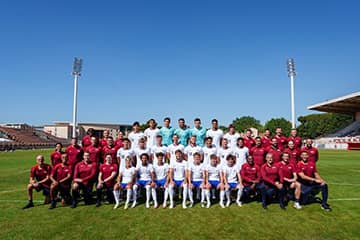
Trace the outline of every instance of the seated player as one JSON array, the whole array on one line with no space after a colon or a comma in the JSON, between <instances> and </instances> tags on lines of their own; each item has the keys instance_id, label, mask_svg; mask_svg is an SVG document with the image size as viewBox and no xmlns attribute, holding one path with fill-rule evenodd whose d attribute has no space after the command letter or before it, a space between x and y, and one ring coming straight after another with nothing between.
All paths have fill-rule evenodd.
<instances>
[{"instance_id":1,"label":"seated player","mask_svg":"<svg viewBox=\"0 0 360 240\"><path fill-rule=\"evenodd\" d=\"M157 160L153 160L157 162L158 163L154 164L155 178L156 189L164 189L164 197L163 208L166 208L167 206L168 192L168 185L169 181L168 176L169 170L169 166L167 163L163 163L165 162L164 156L165 158L165 154L162 152L160 152L156 153L156 155Z\"/></svg>"},{"instance_id":2,"label":"seated player","mask_svg":"<svg viewBox=\"0 0 360 240\"><path fill-rule=\"evenodd\" d=\"M309 196L313 190L320 190L322 194L322 199L321 208L327 211L331 211L331 209L327 202L328 196L328 187L327 183L323 180L317 171L315 161L309 161L309 156L307 152L303 151L300 156L301 160L297 166L298 175L300 178L301 187L303 196L303 202L306 203Z\"/></svg>"},{"instance_id":3,"label":"seated player","mask_svg":"<svg viewBox=\"0 0 360 240\"><path fill-rule=\"evenodd\" d=\"M148 163L149 161L149 155L145 153L144 153L140 155L141 162L140 166L136 168L136 170L138 177L137 183L133 185L133 201L132 208L135 208L137 201L137 191L139 187L140 189L145 188L146 192L146 208L150 208L150 197L151 193L154 201L154 208L157 208L158 206L155 188L155 175L153 165Z\"/></svg>"},{"instance_id":4,"label":"seated player","mask_svg":"<svg viewBox=\"0 0 360 240\"><path fill-rule=\"evenodd\" d=\"M200 200L200 192L204 187L204 173L203 175L204 170L204 166L201 162L201 157L200 153L196 152L192 155L193 159L193 162L188 164L187 172L188 192L190 203L189 207L191 208L192 207L194 203L193 194L193 189L197 190L196 191L196 196L197 200Z\"/></svg>"},{"instance_id":5,"label":"seated player","mask_svg":"<svg viewBox=\"0 0 360 240\"><path fill-rule=\"evenodd\" d=\"M210 164L205 167L205 180L204 184L205 186L202 192L203 193L202 197L201 206L204 207L204 194L207 200L207 206L205 207L210 208L211 204L210 195L210 190L214 190L213 191L212 195L214 200L216 198L215 193L216 190L220 190L223 186L221 182L221 177L222 169L219 163L218 164L218 159L217 155L213 154L210 157Z\"/></svg>"},{"instance_id":6,"label":"seated player","mask_svg":"<svg viewBox=\"0 0 360 240\"><path fill-rule=\"evenodd\" d=\"M83 161L79 163L75 166L73 180L72 200L72 204L71 208L76 208L78 199L80 194L80 190L82 190L84 195L84 201L86 205L90 204L91 202L91 196L93 185L96 180L97 167L97 163L95 161L93 162L90 161L90 154L89 152L85 152L83 156Z\"/></svg>"},{"instance_id":7,"label":"seated player","mask_svg":"<svg viewBox=\"0 0 360 240\"><path fill-rule=\"evenodd\" d=\"M41 154L36 157L37 164L31 168L30 174L30 178L29 183L27 187L28 199L28 203L22 208L25 209L33 207L34 207L33 200L33 190L34 188L38 192L42 190L45 197L45 204L49 203L50 199L49 195L51 180L50 182L51 166L48 164L44 163L44 158Z\"/></svg>"},{"instance_id":8,"label":"seated player","mask_svg":"<svg viewBox=\"0 0 360 240\"><path fill-rule=\"evenodd\" d=\"M280 181L283 185L285 189L285 191L287 191L291 189L295 189L294 196L295 194L295 202L293 206L293 207L297 209L301 209L302 208L299 201L300 201L301 191L301 185L297 180L297 174L296 165L292 162L290 162L290 154L286 152L283 152L281 156L282 161L278 163L277 164L279 169Z\"/></svg>"},{"instance_id":9,"label":"seated player","mask_svg":"<svg viewBox=\"0 0 360 240\"><path fill-rule=\"evenodd\" d=\"M52 183L50 187L50 189L51 205L49 209L54 209L56 206L56 201L58 190L60 193L60 195L62 198L63 205L66 201L66 203L70 203L71 198L70 194L71 184L71 168L68 164L68 157L66 153L61 154L61 159L62 163L58 164L54 167L50 176Z\"/></svg>"},{"instance_id":10,"label":"seated player","mask_svg":"<svg viewBox=\"0 0 360 240\"><path fill-rule=\"evenodd\" d=\"M110 204L114 203L113 191L113 187L115 184L116 177L118 168L116 163L112 163L113 157L112 159L112 154L107 154L105 157L105 163L101 164L99 168L98 182L96 191L97 197L96 207L99 207L101 204L102 195L102 191L105 187L107 194L107 199Z\"/></svg>"},{"instance_id":11,"label":"seated player","mask_svg":"<svg viewBox=\"0 0 360 240\"><path fill-rule=\"evenodd\" d=\"M274 163L273 158L273 154L271 153L267 153L266 158L266 162L261 168L261 173L262 183L260 187L262 199L262 207L267 210L267 199L273 197L275 193L279 193L280 207L281 209L285 209L285 206L283 201L284 199L284 193L285 193L283 185L280 181L279 169L277 165Z\"/></svg>"},{"instance_id":12,"label":"seated player","mask_svg":"<svg viewBox=\"0 0 360 240\"><path fill-rule=\"evenodd\" d=\"M175 156L176 158L174 162L170 163L170 168L169 175L170 181L168 187L169 188L170 208L174 208L173 196L174 198L174 188L181 189L182 187L183 198L183 202L182 206L184 209L187 208L186 203L187 194L188 190L187 191L188 186L187 184L186 173L187 163L183 158L183 152L179 149L175 151Z\"/></svg>"},{"instance_id":13,"label":"seated player","mask_svg":"<svg viewBox=\"0 0 360 240\"><path fill-rule=\"evenodd\" d=\"M236 158L234 155L228 155L226 159L227 160L227 164L223 167L222 172L222 182L225 188L220 191L220 207L225 208L223 201L224 201L224 195L226 195L227 200L226 204L226 208L230 206L231 202L230 194L232 190L237 190L237 195L236 202L239 207L243 206L241 201L240 201L242 193L243 188L242 181L240 174L240 170L238 166L235 164Z\"/></svg>"},{"instance_id":14,"label":"seated player","mask_svg":"<svg viewBox=\"0 0 360 240\"><path fill-rule=\"evenodd\" d=\"M120 196L121 190L125 190L125 188L127 192L125 205L123 209L127 209L132 195L132 189L136 179L136 171L135 167L132 166L132 161L133 161L132 157L128 156L124 159L124 166L123 168L119 167L119 175L117 179L117 183L114 186L114 191L113 191L116 204L115 203L114 209L118 208L118 207L120 203Z\"/></svg>"},{"instance_id":15,"label":"seated player","mask_svg":"<svg viewBox=\"0 0 360 240\"><path fill-rule=\"evenodd\" d=\"M259 191L260 193L260 182L261 176L260 171L260 167L256 164L253 156L249 155L247 158L247 163L243 164L241 169L240 172L241 177L243 186L244 186L243 190L243 194L242 197L245 201L246 202L250 201L250 196L252 195L256 195ZM255 140L258 141L258 139Z\"/></svg>"}]
</instances>

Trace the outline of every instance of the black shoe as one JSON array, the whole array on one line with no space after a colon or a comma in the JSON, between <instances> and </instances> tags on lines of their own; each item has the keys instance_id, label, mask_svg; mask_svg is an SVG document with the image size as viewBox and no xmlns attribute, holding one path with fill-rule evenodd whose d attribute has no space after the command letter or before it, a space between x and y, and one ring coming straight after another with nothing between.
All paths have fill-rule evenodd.
<instances>
[{"instance_id":1,"label":"black shoe","mask_svg":"<svg viewBox=\"0 0 360 240\"><path fill-rule=\"evenodd\" d=\"M286 207L285 206L281 204L280 207L282 210L286 210Z\"/></svg>"},{"instance_id":2,"label":"black shoe","mask_svg":"<svg viewBox=\"0 0 360 240\"><path fill-rule=\"evenodd\" d=\"M100 201L99 203L98 201L96 204L96 207L100 207L101 205Z\"/></svg>"},{"instance_id":3,"label":"black shoe","mask_svg":"<svg viewBox=\"0 0 360 240\"><path fill-rule=\"evenodd\" d=\"M328 204L322 204L321 207L322 209L329 212L332 211L332 210Z\"/></svg>"},{"instance_id":4,"label":"black shoe","mask_svg":"<svg viewBox=\"0 0 360 240\"><path fill-rule=\"evenodd\" d=\"M21 209L27 209L33 207L34 207L34 205L32 201L29 201L27 205L26 205Z\"/></svg>"},{"instance_id":5,"label":"black shoe","mask_svg":"<svg viewBox=\"0 0 360 240\"><path fill-rule=\"evenodd\" d=\"M71 207L72 208L76 208L77 204L77 203L73 201Z\"/></svg>"},{"instance_id":6,"label":"black shoe","mask_svg":"<svg viewBox=\"0 0 360 240\"><path fill-rule=\"evenodd\" d=\"M263 209L267 210L268 209L266 204L263 203L262 206Z\"/></svg>"},{"instance_id":7,"label":"black shoe","mask_svg":"<svg viewBox=\"0 0 360 240\"><path fill-rule=\"evenodd\" d=\"M50 210L54 209L55 207L56 209L56 200L54 201L52 201L50 206L49 209Z\"/></svg>"}]
</instances>

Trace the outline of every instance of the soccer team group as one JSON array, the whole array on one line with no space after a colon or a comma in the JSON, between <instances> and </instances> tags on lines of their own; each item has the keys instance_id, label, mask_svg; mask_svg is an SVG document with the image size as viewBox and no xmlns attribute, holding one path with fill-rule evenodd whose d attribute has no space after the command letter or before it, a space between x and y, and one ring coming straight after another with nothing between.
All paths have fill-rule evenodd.
<instances>
[{"instance_id":1,"label":"soccer team group","mask_svg":"<svg viewBox=\"0 0 360 240\"><path fill-rule=\"evenodd\" d=\"M78 146L78 139L74 138L64 152L60 143L56 144L56 150L50 155L51 165L44 163L44 156L40 155L36 158L37 164L31 168L30 179L27 189L29 201L24 209L33 207L33 190L43 191L46 203L50 203L50 209L54 209L60 198L63 205L69 204L74 209L82 195L86 205L94 202L94 184L96 189L96 206L100 207L105 195L108 202L114 204L114 209L118 208L124 199L124 209L136 207L138 201L145 199L146 209L152 204L157 209L161 199L163 208L174 208L177 202L184 208L192 207L195 202L200 202L201 206L208 208L217 201L222 208L229 207L233 201L239 206L252 201L261 201L264 210L271 203L279 203L281 209L286 209L289 201L293 201L293 207L299 209L311 199L315 199L315 194L321 191L321 208L327 211L332 210L327 203L328 193L328 186L317 171L318 151L312 144L311 138L304 141L298 136L296 129L292 129L289 137L283 136L281 128L277 128L273 136L268 129L261 136L253 137L250 128L241 136L231 124L226 135L218 126L218 121L214 118L211 123L212 127L208 130L201 126L201 119L195 118L193 128L186 127L184 118L179 119L177 128L170 127L170 118L165 118L163 127L158 129L154 119L149 119L149 127L142 133L138 122L133 123L133 131L126 137L120 132L115 140L110 136L109 131L105 130L101 139L95 138L93 129L89 129L86 136L82 140L82 146Z\"/></svg>"}]
</instances>

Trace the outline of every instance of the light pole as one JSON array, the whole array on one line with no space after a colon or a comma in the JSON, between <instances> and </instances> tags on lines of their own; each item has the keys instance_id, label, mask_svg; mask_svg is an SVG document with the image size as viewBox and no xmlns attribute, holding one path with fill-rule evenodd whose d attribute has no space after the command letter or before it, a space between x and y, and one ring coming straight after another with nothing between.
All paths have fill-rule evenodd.
<instances>
[{"instance_id":1,"label":"light pole","mask_svg":"<svg viewBox=\"0 0 360 240\"><path fill-rule=\"evenodd\" d=\"M291 83L291 112L292 128L295 128L295 99L294 94L295 96L294 89L294 82L296 74L295 69L295 64L294 59L290 58L287 61L287 65L288 75L290 79Z\"/></svg>"},{"instance_id":2,"label":"light pole","mask_svg":"<svg viewBox=\"0 0 360 240\"><path fill-rule=\"evenodd\" d=\"M74 77L74 90L73 109L73 123L72 136L73 138L77 137L76 129L77 125L77 103L78 85L78 79L81 75L82 63L82 59L78 58L75 57L73 66L73 70L72 74Z\"/></svg>"}]
</instances>

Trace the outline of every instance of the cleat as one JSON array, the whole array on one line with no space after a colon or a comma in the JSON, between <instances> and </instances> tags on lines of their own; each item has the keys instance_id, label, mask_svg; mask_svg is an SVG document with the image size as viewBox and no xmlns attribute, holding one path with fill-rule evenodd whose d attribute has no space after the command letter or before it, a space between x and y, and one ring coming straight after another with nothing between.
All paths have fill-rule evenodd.
<instances>
[{"instance_id":1,"label":"cleat","mask_svg":"<svg viewBox=\"0 0 360 240\"><path fill-rule=\"evenodd\" d=\"M210 202L211 201L207 202L206 208L210 208L211 204Z\"/></svg>"},{"instance_id":2,"label":"cleat","mask_svg":"<svg viewBox=\"0 0 360 240\"><path fill-rule=\"evenodd\" d=\"M231 201L229 199L226 204L226 207L229 207L231 203Z\"/></svg>"},{"instance_id":3,"label":"cleat","mask_svg":"<svg viewBox=\"0 0 360 240\"><path fill-rule=\"evenodd\" d=\"M52 201L50 206L49 209L50 210L51 210L55 208L56 208L56 201Z\"/></svg>"},{"instance_id":4,"label":"cleat","mask_svg":"<svg viewBox=\"0 0 360 240\"><path fill-rule=\"evenodd\" d=\"M34 207L34 206L33 202L27 202L29 203L22 208L25 209L26 209Z\"/></svg>"},{"instance_id":5,"label":"cleat","mask_svg":"<svg viewBox=\"0 0 360 240\"><path fill-rule=\"evenodd\" d=\"M219 204L221 208L225 208L224 204L222 202L220 203Z\"/></svg>"},{"instance_id":6,"label":"cleat","mask_svg":"<svg viewBox=\"0 0 360 240\"><path fill-rule=\"evenodd\" d=\"M184 201L182 205L183 209L184 209L188 208L187 207L185 202Z\"/></svg>"},{"instance_id":7,"label":"cleat","mask_svg":"<svg viewBox=\"0 0 360 240\"><path fill-rule=\"evenodd\" d=\"M205 202L201 202L201 207L204 208L205 206Z\"/></svg>"},{"instance_id":8,"label":"cleat","mask_svg":"<svg viewBox=\"0 0 360 240\"><path fill-rule=\"evenodd\" d=\"M283 210L286 210L286 207L284 205L280 204L280 208Z\"/></svg>"},{"instance_id":9,"label":"cleat","mask_svg":"<svg viewBox=\"0 0 360 240\"><path fill-rule=\"evenodd\" d=\"M303 208L301 206L299 203L299 202L295 202L293 206L294 208L298 210Z\"/></svg>"},{"instance_id":10,"label":"cleat","mask_svg":"<svg viewBox=\"0 0 360 240\"><path fill-rule=\"evenodd\" d=\"M150 208L150 206L149 202L146 202L146 208Z\"/></svg>"},{"instance_id":11,"label":"cleat","mask_svg":"<svg viewBox=\"0 0 360 240\"><path fill-rule=\"evenodd\" d=\"M157 209L158 207L158 203L154 203L154 209Z\"/></svg>"},{"instance_id":12,"label":"cleat","mask_svg":"<svg viewBox=\"0 0 360 240\"><path fill-rule=\"evenodd\" d=\"M240 207L242 207L242 202L240 201L236 201L237 205Z\"/></svg>"},{"instance_id":13,"label":"cleat","mask_svg":"<svg viewBox=\"0 0 360 240\"><path fill-rule=\"evenodd\" d=\"M172 204L170 204L169 209L173 209L174 207L174 205Z\"/></svg>"},{"instance_id":14,"label":"cleat","mask_svg":"<svg viewBox=\"0 0 360 240\"><path fill-rule=\"evenodd\" d=\"M100 207L101 205L100 201L99 203L98 201L96 204L96 207Z\"/></svg>"},{"instance_id":15,"label":"cleat","mask_svg":"<svg viewBox=\"0 0 360 240\"><path fill-rule=\"evenodd\" d=\"M115 204L113 209L117 209L119 207L119 203L117 203Z\"/></svg>"},{"instance_id":16,"label":"cleat","mask_svg":"<svg viewBox=\"0 0 360 240\"><path fill-rule=\"evenodd\" d=\"M124 206L125 211L127 208L128 210L128 204L130 203L126 202Z\"/></svg>"},{"instance_id":17,"label":"cleat","mask_svg":"<svg viewBox=\"0 0 360 240\"><path fill-rule=\"evenodd\" d=\"M266 204L263 203L262 206L263 209L267 210L268 209Z\"/></svg>"},{"instance_id":18,"label":"cleat","mask_svg":"<svg viewBox=\"0 0 360 240\"><path fill-rule=\"evenodd\" d=\"M76 208L77 204L76 202L72 202L71 208Z\"/></svg>"},{"instance_id":19,"label":"cleat","mask_svg":"<svg viewBox=\"0 0 360 240\"><path fill-rule=\"evenodd\" d=\"M134 201L131 207L131 208L135 208L137 203L138 202Z\"/></svg>"},{"instance_id":20,"label":"cleat","mask_svg":"<svg viewBox=\"0 0 360 240\"><path fill-rule=\"evenodd\" d=\"M190 202L189 208L192 208L194 204L194 202Z\"/></svg>"},{"instance_id":21,"label":"cleat","mask_svg":"<svg viewBox=\"0 0 360 240\"><path fill-rule=\"evenodd\" d=\"M167 207L167 203L165 201L162 206L164 208L166 208Z\"/></svg>"},{"instance_id":22,"label":"cleat","mask_svg":"<svg viewBox=\"0 0 360 240\"><path fill-rule=\"evenodd\" d=\"M322 209L329 212L332 211L332 210L328 204L324 204L326 205L321 205L321 209Z\"/></svg>"}]
</instances>

